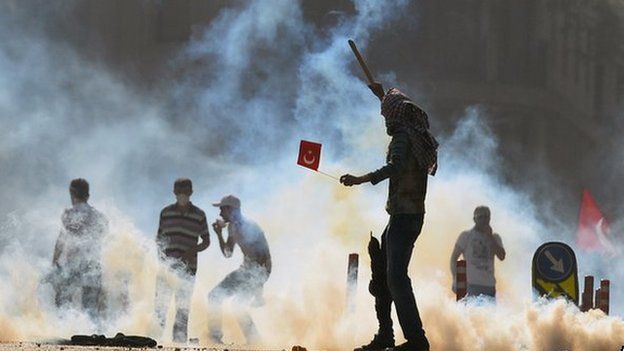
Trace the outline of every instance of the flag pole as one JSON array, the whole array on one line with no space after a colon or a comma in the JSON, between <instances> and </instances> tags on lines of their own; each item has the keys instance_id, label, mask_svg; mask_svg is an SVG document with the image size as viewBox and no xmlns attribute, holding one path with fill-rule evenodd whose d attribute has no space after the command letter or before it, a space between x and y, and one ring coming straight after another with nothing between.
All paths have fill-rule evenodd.
<instances>
[{"instance_id":1,"label":"flag pole","mask_svg":"<svg viewBox=\"0 0 624 351\"><path fill-rule=\"evenodd\" d=\"M326 173L319 170L317 170L317 172L326 176L335 180L339 181L340 180L336 177L332 175Z\"/></svg>"},{"instance_id":2,"label":"flag pole","mask_svg":"<svg viewBox=\"0 0 624 351\"><path fill-rule=\"evenodd\" d=\"M317 169L314 169L302 166L302 167L312 171L316 171L318 173L335 180L338 181L340 181L338 177L332 175L324 172Z\"/></svg>"}]
</instances>

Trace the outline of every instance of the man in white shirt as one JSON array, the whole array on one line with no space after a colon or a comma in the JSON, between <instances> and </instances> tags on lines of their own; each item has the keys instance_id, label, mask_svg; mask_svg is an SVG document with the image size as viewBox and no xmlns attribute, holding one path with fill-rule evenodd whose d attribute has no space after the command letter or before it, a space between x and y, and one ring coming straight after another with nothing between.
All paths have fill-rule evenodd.
<instances>
[{"instance_id":1,"label":"man in white shirt","mask_svg":"<svg viewBox=\"0 0 624 351\"><path fill-rule=\"evenodd\" d=\"M474 211L474 218L475 225L472 229L462 232L459 236L457 240L451 257L450 264L453 280L453 291L455 291L456 262L461 254L466 261L467 289L466 296L473 296L484 295L494 297L496 293L495 286L496 282L494 274L494 256L498 257L501 261L505 259L506 253L500 235L493 233L490 223L491 214L489 208L485 206L479 206Z\"/></svg>"}]
</instances>

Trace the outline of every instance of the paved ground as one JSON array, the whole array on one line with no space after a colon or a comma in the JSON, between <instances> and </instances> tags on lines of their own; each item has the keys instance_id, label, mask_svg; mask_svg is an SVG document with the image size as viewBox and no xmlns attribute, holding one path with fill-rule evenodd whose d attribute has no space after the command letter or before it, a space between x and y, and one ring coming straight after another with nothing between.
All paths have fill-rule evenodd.
<instances>
[{"instance_id":1,"label":"paved ground","mask_svg":"<svg viewBox=\"0 0 624 351\"><path fill-rule=\"evenodd\" d=\"M21 342L19 343L0 343L0 351L101 351L115 351L142 350L165 351L259 351L257 350L243 349L243 348L223 346L219 348L211 347L164 347L160 345L156 348L136 348L134 349L118 347L79 346L56 345L52 344L40 343ZM284 350L265 350L268 351L286 351Z\"/></svg>"}]
</instances>

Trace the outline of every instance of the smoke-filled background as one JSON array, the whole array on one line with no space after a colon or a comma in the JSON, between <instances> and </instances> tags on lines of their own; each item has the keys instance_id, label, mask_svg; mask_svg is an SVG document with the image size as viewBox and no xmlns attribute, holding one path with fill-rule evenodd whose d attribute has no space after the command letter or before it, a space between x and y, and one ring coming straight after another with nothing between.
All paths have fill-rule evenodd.
<instances>
[{"instance_id":1,"label":"smoke-filled background","mask_svg":"<svg viewBox=\"0 0 624 351\"><path fill-rule=\"evenodd\" d=\"M399 86L429 113L432 129L441 143L439 172L429 183L426 221L409 267L417 300L432 347L441 350L612 350L624 343L621 260L576 252L581 276L587 273L612 279L611 317L595 311L583 315L571 304L533 300L530 287L530 263L534 251L544 241L561 240L574 246L581 190L590 189L610 222L616 241L621 233L624 162L620 135L624 97L622 1L520 1L456 0L384 1L197 1L4 1L0 5L0 281L0 340L30 340L92 332L93 326L80 311L55 311L48 286L40 283L49 269L63 209L69 206L68 183L79 176L91 182L91 203L109 218L111 234L104 249L105 278L112 306L103 331L154 335L153 300L158 263L153 242L161 208L173 202L172 181L183 176L194 180L193 203L204 209L210 220L219 214L210 204L230 192L242 198L243 212L265 229L275 268L265 288L267 305L251 311L267 348L283 348L296 343L319 349L345 349L367 342L376 329L372 299L365 289L370 272L365 251L369 231L379 236L387 220L384 207L387 184L346 189L329 178L295 166L299 140L306 139L324 143L321 169L333 175L365 173L383 165L387 141L377 99L368 90L346 42L353 37L384 87ZM483 203L492 209L494 231L500 233L507 251L506 261L496 263L498 305L476 303L454 304L448 260L458 234L472 225L472 210ZM227 260L221 255L212 234L212 245L200 255L190 319L190 337L206 337L207 292L243 260L239 252ZM345 310L347 254L361 253L356 312L350 315ZM231 313L225 315L225 342L239 344L243 340ZM124 313L115 303L127 280L131 307ZM403 338L395 322L396 336Z\"/></svg>"}]
</instances>

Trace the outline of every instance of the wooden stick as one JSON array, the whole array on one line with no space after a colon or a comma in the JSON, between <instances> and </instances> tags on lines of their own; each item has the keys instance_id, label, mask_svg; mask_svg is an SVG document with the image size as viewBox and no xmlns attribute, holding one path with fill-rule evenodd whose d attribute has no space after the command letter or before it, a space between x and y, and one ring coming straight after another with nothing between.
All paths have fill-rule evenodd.
<instances>
[{"instance_id":1,"label":"wooden stick","mask_svg":"<svg viewBox=\"0 0 624 351\"><path fill-rule=\"evenodd\" d=\"M375 81L363 58L359 52L353 40L348 40L348 42L354 54L366 76L368 80L369 84L373 84Z\"/></svg>"}]
</instances>

